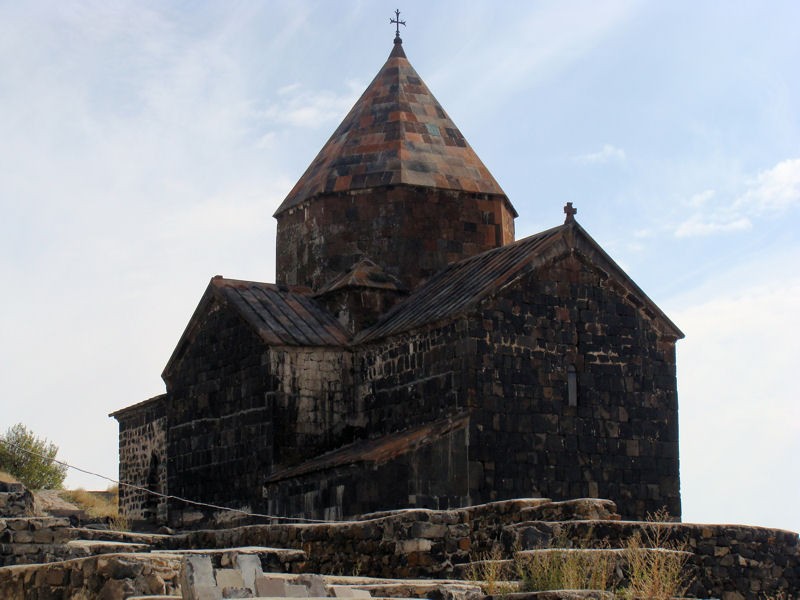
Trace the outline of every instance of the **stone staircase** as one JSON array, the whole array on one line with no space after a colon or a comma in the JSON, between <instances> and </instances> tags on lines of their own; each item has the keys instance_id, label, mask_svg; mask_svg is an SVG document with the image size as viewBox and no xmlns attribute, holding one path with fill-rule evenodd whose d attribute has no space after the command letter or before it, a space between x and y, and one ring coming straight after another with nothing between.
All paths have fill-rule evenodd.
<instances>
[{"instance_id":1,"label":"stone staircase","mask_svg":"<svg viewBox=\"0 0 800 600\"><path fill-rule=\"evenodd\" d=\"M101 598L105 600L151 599L184 597L211 600L227 598L291 598L416 598L434 600L479 600L484 592L511 600L544 600L612 597L602 590L518 592L521 565L556 560L602 564L607 572L602 587L610 588L624 583L627 562L633 556L624 548L632 535L676 542L666 550L641 547L636 552L685 557L695 579L688 596L726 600L759 600L770 596L790 599L800 585L800 550L797 533L754 527L621 521L612 502L588 499L556 503L545 499L519 499L444 511L413 509L370 514L353 521L325 523L252 525L228 529L192 531L168 536L71 527L67 519L14 516L0 519L0 562L0 598L35 600L42 598Z\"/></svg>"}]
</instances>

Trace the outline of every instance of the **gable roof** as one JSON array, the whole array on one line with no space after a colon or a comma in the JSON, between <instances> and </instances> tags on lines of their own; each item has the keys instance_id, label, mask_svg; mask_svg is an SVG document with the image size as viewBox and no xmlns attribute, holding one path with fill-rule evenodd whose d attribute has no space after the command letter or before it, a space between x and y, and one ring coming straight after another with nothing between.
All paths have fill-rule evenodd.
<instances>
[{"instance_id":1,"label":"gable roof","mask_svg":"<svg viewBox=\"0 0 800 600\"><path fill-rule=\"evenodd\" d=\"M345 272L335 278L315 293L315 297L323 296L327 293L343 289L364 288L380 289L402 292L407 290L398 278L386 272L383 268L367 258L362 258Z\"/></svg>"},{"instance_id":2,"label":"gable roof","mask_svg":"<svg viewBox=\"0 0 800 600\"><path fill-rule=\"evenodd\" d=\"M401 43L397 40L387 61L279 207L275 216L321 193L364 189L388 185L412 185L503 196L510 205L503 191L406 58Z\"/></svg>"},{"instance_id":3,"label":"gable roof","mask_svg":"<svg viewBox=\"0 0 800 600\"><path fill-rule=\"evenodd\" d=\"M380 465L435 442L450 433L465 428L469 423L468 412L430 422L401 431L387 434L377 438L357 441L306 461L298 465L279 470L267 477L265 483L269 484L317 472L360 463L370 463Z\"/></svg>"},{"instance_id":4,"label":"gable roof","mask_svg":"<svg viewBox=\"0 0 800 600\"><path fill-rule=\"evenodd\" d=\"M342 346L348 344L349 334L335 318L312 299L308 290L291 289L273 284L231 279L215 276L210 282L165 368L162 377L166 376L180 358L193 337L198 326L214 300L222 302L233 308L264 342L268 346Z\"/></svg>"},{"instance_id":5,"label":"gable roof","mask_svg":"<svg viewBox=\"0 0 800 600\"><path fill-rule=\"evenodd\" d=\"M683 334L675 325L575 220L506 245L451 264L433 276L406 299L393 307L374 325L356 335L355 343L366 342L434 323L453 319L465 313L520 275L559 257L565 256L573 251L588 256L593 264L623 284L638 304L644 306L649 313L663 323L668 331L677 338L684 338Z\"/></svg>"}]
</instances>

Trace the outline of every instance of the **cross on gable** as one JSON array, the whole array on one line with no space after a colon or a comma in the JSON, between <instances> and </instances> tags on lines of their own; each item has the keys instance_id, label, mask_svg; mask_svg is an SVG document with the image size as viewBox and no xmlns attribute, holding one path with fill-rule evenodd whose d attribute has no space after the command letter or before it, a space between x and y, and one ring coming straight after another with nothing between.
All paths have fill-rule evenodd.
<instances>
[{"instance_id":1,"label":"cross on gable","mask_svg":"<svg viewBox=\"0 0 800 600\"><path fill-rule=\"evenodd\" d=\"M573 206L572 202L567 202L564 207L563 212L566 214L565 223L570 223L575 221L574 216L578 211Z\"/></svg>"},{"instance_id":2,"label":"cross on gable","mask_svg":"<svg viewBox=\"0 0 800 600\"><path fill-rule=\"evenodd\" d=\"M396 18L394 19L390 18L390 24L396 24L396 34L395 39L400 40L399 27L401 25L406 26L406 22L399 19L400 12L397 8L395 11Z\"/></svg>"}]
</instances>

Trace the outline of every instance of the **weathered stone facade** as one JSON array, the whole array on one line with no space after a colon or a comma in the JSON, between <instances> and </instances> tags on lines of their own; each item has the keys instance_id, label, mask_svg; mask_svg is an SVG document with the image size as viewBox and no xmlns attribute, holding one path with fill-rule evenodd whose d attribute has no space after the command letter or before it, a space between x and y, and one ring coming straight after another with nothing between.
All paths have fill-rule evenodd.
<instances>
[{"instance_id":1,"label":"weathered stone facade","mask_svg":"<svg viewBox=\"0 0 800 600\"><path fill-rule=\"evenodd\" d=\"M147 400L127 409L117 417L120 423L119 443L120 463L125 465L125 474L129 481L137 481L137 487L119 486L119 506L124 506L126 516L133 521L165 522L167 517L167 505L165 499L147 491L165 494L167 487L166 442L167 424L165 406L166 396L162 395Z\"/></svg>"},{"instance_id":2,"label":"weathered stone facade","mask_svg":"<svg viewBox=\"0 0 800 600\"><path fill-rule=\"evenodd\" d=\"M680 514L675 343L683 334L577 223L570 209L565 224L514 242L514 209L505 194L407 61L397 42L387 62L278 210L277 285L213 277L165 370L166 395L113 414L120 421L120 480L189 500L265 514L333 519L376 510L410 507L444 509L516 497L609 497L626 517L641 517L664 506L677 518ZM122 495L122 509L130 517L186 527L220 513L211 507L159 501L155 510L138 491Z\"/></svg>"},{"instance_id":3,"label":"weathered stone facade","mask_svg":"<svg viewBox=\"0 0 800 600\"><path fill-rule=\"evenodd\" d=\"M0 514L4 517L22 517L31 516L34 511L34 499L32 494L20 483L0 481Z\"/></svg>"},{"instance_id":4,"label":"weathered stone facade","mask_svg":"<svg viewBox=\"0 0 800 600\"><path fill-rule=\"evenodd\" d=\"M407 287L413 288L450 263L511 242L514 238L514 218L516 214L505 196L480 195L461 191L392 186L382 188L327 194L277 214L277 282L289 285L305 285L317 290L365 256L386 268L388 273L399 278Z\"/></svg>"}]
</instances>

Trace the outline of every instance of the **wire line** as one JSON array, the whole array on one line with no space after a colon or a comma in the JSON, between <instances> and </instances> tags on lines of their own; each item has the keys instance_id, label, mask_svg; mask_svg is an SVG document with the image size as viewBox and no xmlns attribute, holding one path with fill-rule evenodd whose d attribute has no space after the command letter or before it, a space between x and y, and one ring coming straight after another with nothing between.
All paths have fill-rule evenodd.
<instances>
[{"instance_id":1,"label":"wire line","mask_svg":"<svg viewBox=\"0 0 800 600\"><path fill-rule=\"evenodd\" d=\"M314 519L299 517L288 517L256 513L224 506L196 501L173 495L165 494L140 486L119 481L110 477L78 467L33 451L8 440L0 434L0 443L17 449L29 454L83 473L100 478L120 486L136 490L162 498L181 502L192 505L240 514L246 516L286 521L294 521L308 523L337 523L343 521Z\"/></svg>"}]
</instances>

